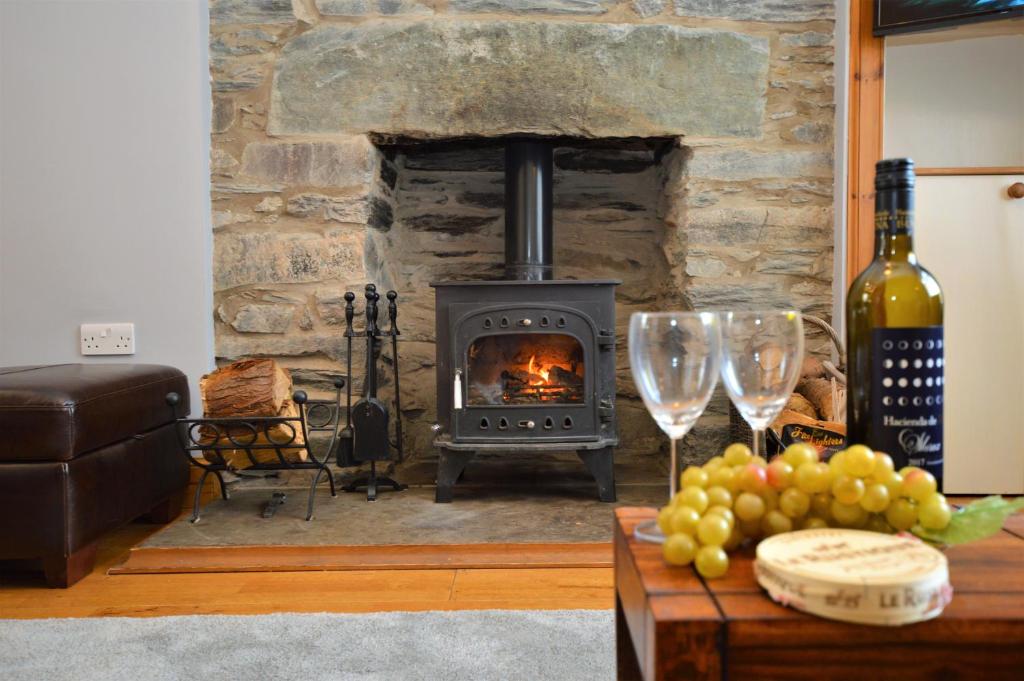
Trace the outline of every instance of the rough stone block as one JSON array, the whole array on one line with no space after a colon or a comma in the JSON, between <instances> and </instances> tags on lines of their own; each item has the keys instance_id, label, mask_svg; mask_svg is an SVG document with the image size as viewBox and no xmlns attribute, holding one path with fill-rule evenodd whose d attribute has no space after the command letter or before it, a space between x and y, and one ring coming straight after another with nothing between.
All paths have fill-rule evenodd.
<instances>
[{"instance_id":1,"label":"rough stone block","mask_svg":"<svg viewBox=\"0 0 1024 681\"><path fill-rule=\"evenodd\" d=\"M314 333L288 334L283 336L259 334L236 335L229 332L217 334L215 341L215 354L218 359L233 360L245 357L269 356L274 357L292 357L321 355L340 362L345 356L345 339L335 330L328 333ZM354 361L354 367L360 364Z\"/></svg>"},{"instance_id":2,"label":"rough stone block","mask_svg":"<svg viewBox=\"0 0 1024 681\"><path fill-rule=\"evenodd\" d=\"M233 102L230 97L214 95L212 99L212 108L211 127L213 133L221 133L227 131L234 122L235 116L235 107Z\"/></svg>"},{"instance_id":3,"label":"rough stone block","mask_svg":"<svg viewBox=\"0 0 1024 681\"><path fill-rule=\"evenodd\" d=\"M815 31L808 31L800 33L782 35L781 42L786 45L797 47L824 47L832 45L833 41L833 34Z\"/></svg>"},{"instance_id":4,"label":"rough stone block","mask_svg":"<svg viewBox=\"0 0 1024 681\"><path fill-rule=\"evenodd\" d=\"M404 15L411 14L418 15L433 14L434 10L429 6L416 0L315 0L315 4L322 15L327 16L362 16L371 14L394 15Z\"/></svg>"},{"instance_id":5,"label":"rough stone block","mask_svg":"<svg viewBox=\"0 0 1024 681\"><path fill-rule=\"evenodd\" d=\"M498 13L529 14L578 14L597 15L606 13L619 0L450 0L449 5L450 10L457 13L489 12Z\"/></svg>"},{"instance_id":6,"label":"rough stone block","mask_svg":"<svg viewBox=\"0 0 1024 681\"><path fill-rule=\"evenodd\" d=\"M362 278L364 270L363 262L365 235L359 229L333 229L323 234L282 232L223 232L216 235L214 241L214 268L215 289L221 290L238 286L312 282L334 279L350 280Z\"/></svg>"},{"instance_id":7,"label":"rough stone block","mask_svg":"<svg viewBox=\"0 0 1024 681\"><path fill-rule=\"evenodd\" d=\"M792 299L784 289L781 281L752 281L748 279L741 283L734 281L730 282L717 279L709 280L702 278L693 278L684 292L684 296L695 310L731 309L735 310L754 309L784 309L793 307Z\"/></svg>"},{"instance_id":8,"label":"rough stone block","mask_svg":"<svg viewBox=\"0 0 1024 681\"><path fill-rule=\"evenodd\" d=\"M288 200L286 210L288 214L299 217L319 217L325 220L331 220L344 223L366 223L370 221L371 215L371 204L369 196L365 194L350 196L328 196L316 193L303 193L292 196Z\"/></svg>"},{"instance_id":9,"label":"rough stone block","mask_svg":"<svg viewBox=\"0 0 1024 681\"><path fill-rule=\"evenodd\" d=\"M267 143L250 143L243 151L241 174L258 179L292 185L303 185L317 187L344 187L369 185L376 176L378 153L366 137L351 137L335 142Z\"/></svg>"},{"instance_id":10,"label":"rough stone block","mask_svg":"<svg viewBox=\"0 0 1024 681\"><path fill-rule=\"evenodd\" d=\"M274 24L291 23L295 21L292 11L292 0L209 0L210 24Z\"/></svg>"},{"instance_id":11,"label":"rough stone block","mask_svg":"<svg viewBox=\"0 0 1024 681\"><path fill-rule=\"evenodd\" d=\"M592 137L697 135L753 137L759 135L767 87L768 43L765 38L728 31L665 25L630 25L584 22L430 21L365 23L355 27L323 23L289 42L283 49L274 78L268 130L273 134L377 133L428 137L530 133Z\"/></svg>"},{"instance_id":12,"label":"rough stone block","mask_svg":"<svg viewBox=\"0 0 1024 681\"><path fill-rule=\"evenodd\" d=\"M712 17L749 21L789 22L800 22L816 20L828 20L834 18L834 0L674 0L676 16Z\"/></svg>"},{"instance_id":13,"label":"rough stone block","mask_svg":"<svg viewBox=\"0 0 1024 681\"><path fill-rule=\"evenodd\" d=\"M239 308L230 324L236 331L246 333L285 333L291 325L294 314L294 306L252 303L243 305Z\"/></svg>"},{"instance_id":14,"label":"rough stone block","mask_svg":"<svg viewBox=\"0 0 1024 681\"><path fill-rule=\"evenodd\" d=\"M693 155L687 166L689 176L710 179L736 181L763 178L786 178L831 177L833 170L832 153L816 151L793 151L789 150L753 151L748 149L700 147L693 150Z\"/></svg>"},{"instance_id":15,"label":"rough stone block","mask_svg":"<svg viewBox=\"0 0 1024 681\"><path fill-rule=\"evenodd\" d=\"M665 9L665 0L633 0L631 4L633 11L642 18L648 18L659 14Z\"/></svg>"},{"instance_id":16,"label":"rough stone block","mask_svg":"<svg viewBox=\"0 0 1024 681\"><path fill-rule=\"evenodd\" d=\"M212 81L211 87L214 92L230 92L250 90L259 86L269 72L268 65L262 58L226 57L212 57L210 61Z\"/></svg>"}]
</instances>

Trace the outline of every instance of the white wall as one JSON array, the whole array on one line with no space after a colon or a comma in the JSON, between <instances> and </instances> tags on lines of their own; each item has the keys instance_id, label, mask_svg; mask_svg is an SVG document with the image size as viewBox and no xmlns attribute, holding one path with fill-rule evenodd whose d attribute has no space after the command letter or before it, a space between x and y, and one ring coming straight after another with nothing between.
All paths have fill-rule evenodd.
<instances>
[{"instance_id":1,"label":"white wall","mask_svg":"<svg viewBox=\"0 0 1024 681\"><path fill-rule=\"evenodd\" d=\"M886 39L884 147L886 157L909 156L921 167L1024 166L1024 22L1005 23L1006 29L1019 34L959 37L965 34L964 30L891 37ZM1004 27L1002 21L985 26Z\"/></svg>"},{"instance_id":2,"label":"white wall","mask_svg":"<svg viewBox=\"0 0 1024 681\"><path fill-rule=\"evenodd\" d=\"M207 60L207 4L202 0L68 2L4 0L0 3L0 365L40 363L128 361L174 365L188 373L197 406L196 382L213 363L211 244L208 161L210 101ZM135 322L137 350L131 357L81 357L78 347L78 325L84 322Z\"/></svg>"}]
</instances>

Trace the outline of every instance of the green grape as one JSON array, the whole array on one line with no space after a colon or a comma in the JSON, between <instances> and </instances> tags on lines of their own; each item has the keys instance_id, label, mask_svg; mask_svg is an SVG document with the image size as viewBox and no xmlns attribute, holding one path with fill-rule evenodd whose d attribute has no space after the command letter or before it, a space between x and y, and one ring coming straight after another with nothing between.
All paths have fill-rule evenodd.
<instances>
[{"instance_id":1,"label":"green grape","mask_svg":"<svg viewBox=\"0 0 1024 681\"><path fill-rule=\"evenodd\" d=\"M866 477L872 473L875 465L875 456L873 451L864 445L852 445L845 450L843 461L843 469L848 475L862 478Z\"/></svg>"},{"instance_id":2,"label":"green grape","mask_svg":"<svg viewBox=\"0 0 1024 681\"><path fill-rule=\"evenodd\" d=\"M775 490L767 486L760 491L759 495L765 504L766 511L769 511L778 509L779 503L779 493Z\"/></svg>"},{"instance_id":3,"label":"green grape","mask_svg":"<svg viewBox=\"0 0 1024 681\"><path fill-rule=\"evenodd\" d=\"M682 533L694 535L701 516L699 512L691 507L687 506L675 506L670 519L671 533Z\"/></svg>"},{"instance_id":4,"label":"green grape","mask_svg":"<svg viewBox=\"0 0 1024 681\"><path fill-rule=\"evenodd\" d=\"M694 466L688 466L683 472L681 476L681 488L693 486L703 488L707 486L709 481L709 475L702 468Z\"/></svg>"},{"instance_id":5,"label":"green grape","mask_svg":"<svg viewBox=\"0 0 1024 681\"><path fill-rule=\"evenodd\" d=\"M736 473L732 467L727 465L722 465L711 474L709 482L710 486L724 488L734 495L739 492L739 485Z\"/></svg>"},{"instance_id":6,"label":"green grape","mask_svg":"<svg viewBox=\"0 0 1024 681\"><path fill-rule=\"evenodd\" d=\"M795 470L805 463L818 463L820 459L817 449L806 443L799 442L790 445L784 450L781 456L782 460L789 464Z\"/></svg>"},{"instance_id":7,"label":"green grape","mask_svg":"<svg viewBox=\"0 0 1024 681\"><path fill-rule=\"evenodd\" d=\"M724 462L731 466L744 465L750 461L753 456L752 452L747 445L740 443L734 443L727 447L723 454Z\"/></svg>"},{"instance_id":8,"label":"green grape","mask_svg":"<svg viewBox=\"0 0 1024 681\"><path fill-rule=\"evenodd\" d=\"M876 513L872 513L868 518L867 522L864 527L865 530L880 533L891 534L893 529L886 520L883 514Z\"/></svg>"},{"instance_id":9,"label":"green grape","mask_svg":"<svg viewBox=\"0 0 1024 681\"><path fill-rule=\"evenodd\" d=\"M847 527L860 527L867 519L867 512L856 502L850 504L842 503L838 499L834 499L831 504L830 509L831 515L839 525Z\"/></svg>"},{"instance_id":10,"label":"green grape","mask_svg":"<svg viewBox=\"0 0 1024 681\"><path fill-rule=\"evenodd\" d=\"M744 521L755 521L760 519L765 513L765 504L761 497L753 493L745 492L739 495L735 501L733 510L737 518Z\"/></svg>"},{"instance_id":11,"label":"green grape","mask_svg":"<svg viewBox=\"0 0 1024 681\"><path fill-rule=\"evenodd\" d=\"M882 484L887 488L890 500L898 498L901 496L903 478L900 474L894 471L880 471L876 470L868 479L869 484Z\"/></svg>"},{"instance_id":12,"label":"green grape","mask_svg":"<svg viewBox=\"0 0 1024 681\"><path fill-rule=\"evenodd\" d=\"M904 474L901 490L902 494L920 503L936 492L937 486L936 480L932 474L921 469L914 469Z\"/></svg>"},{"instance_id":13,"label":"green grape","mask_svg":"<svg viewBox=\"0 0 1024 681\"><path fill-rule=\"evenodd\" d=\"M768 465L766 472L766 480L769 486L781 492L792 484L794 471L793 467L782 459L777 458Z\"/></svg>"},{"instance_id":14,"label":"green grape","mask_svg":"<svg viewBox=\"0 0 1024 681\"><path fill-rule=\"evenodd\" d=\"M724 465L724 458L721 456L714 456L703 464L702 468L710 475Z\"/></svg>"},{"instance_id":15,"label":"green grape","mask_svg":"<svg viewBox=\"0 0 1024 681\"><path fill-rule=\"evenodd\" d=\"M680 493L680 504L696 509L699 513L703 513L707 508L709 504L708 496L704 489L694 486L683 487Z\"/></svg>"},{"instance_id":16,"label":"green grape","mask_svg":"<svg viewBox=\"0 0 1024 681\"><path fill-rule=\"evenodd\" d=\"M841 475L845 474L844 464L845 454L845 450L834 453L827 463L829 467L830 479L833 480Z\"/></svg>"},{"instance_id":17,"label":"green grape","mask_svg":"<svg viewBox=\"0 0 1024 681\"><path fill-rule=\"evenodd\" d=\"M905 466L898 471L900 475L905 477L909 472L914 470L918 470L918 468L913 466Z\"/></svg>"},{"instance_id":18,"label":"green grape","mask_svg":"<svg viewBox=\"0 0 1024 681\"><path fill-rule=\"evenodd\" d=\"M890 500L889 492L886 486L882 484L876 483L866 487L862 496L859 501L860 505L866 510L872 513L881 513L888 507Z\"/></svg>"},{"instance_id":19,"label":"green grape","mask_svg":"<svg viewBox=\"0 0 1024 681\"><path fill-rule=\"evenodd\" d=\"M713 505L705 512L705 516L712 515L718 515L726 520L731 527L736 523L735 515L731 508L723 505Z\"/></svg>"},{"instance_id":20,"label":"green grape","mask_svg":"<svg viewBox=\"0 0 1024 681\"><path fill-rule=\"evenodd\" d=\"M938 493L934 493L920 502L918 509L918 520L924 528L932 530L940 530L945 528L949 524L952 514L952 510L944 496Z\"/></svg>"},{"instance_id":21,"label":"green grape","mask_svg":"<svg viewBox=\"0 0 1024 681\"><path fill-rule=\"evenodd\" d=\"M891 457L887 454L883 452L875 452L875 465L871 476L879 477L884 473L895 473L894 463Z\"/></svg>"},{"instance_id":22,"label":"green grape","mask_svg":"<svg viewBox=\"0 0 1024 681\"><path fill-rule=\"evenodd\" d=\"M688 534L679 533L668 536L663 544L663 555L666 562L672 565L682 566L690 564L699 550L696 542L693 537Z\"/></svg>"},{"instance_id":23,"label":"green grape","mask_svg":"<svg viewBox=\"0 0 1024 681\"><path fill-rule=\"evenodd\" d=\"M728 539L732 528L726 518L718 514L710 514L702 517L698 525L697 533L697 537L702 545L722 546Z\"/></svg>"},{"instance_id":24,"label":"green grape","mask_svg":"<svg viewBox=\"0 0 1024 681\"><path fill-rule=\"evenodd\" d=\"M667 505L660 509L657 518L657 524L662 533L667 537L672 531L671 518L676 508L671 505Z\"/></svg>"},{"instance_id":25,"label":"green grape","mask_svg":"<svg viewBox=\"0 0 1024 681\"><path fill-rule=\"evenodd\" d=\"M810 498L808 494L796 488L791 487L782 492L779 499L779 510L785 515L790 518L798 518L807 514L810 508Z\"/></svg>"},{"instance_id":26,"label":"green grape","mask_svg":"<svg viewBox=\"0 0 1024 681\"><path fill-rule=\"evenodd\" d=\"M708 545L700 548L697 552L695 560L695 565L698 573L703 577L709 579L718 578L726 574L728 570L729 562L728 556L721 546Z\"/></svg>"},{"instance_id":27,"label":"green grape","mask_svg":"<svg viewBox=\"0 0 1024 681\"><path fill-rule=\"evenodd\" d=\"M805 462L798 467L794 474L794 480L796 487L807 494L815 494L827 491L830 486L830 478L828 465L820 462Z\"/></svg>"},{"instance_id":28,"label":"green grape","mask_svg":"<svg viewBox=\"0 0 1024 681\"><path fill-rule=\"evenodd\" d=\"M708 496L710 506L722 506L731 508L733 503L733 496L727 488L720 486L712 486L707 488L706 492Z\"/></svg>"},{"instance_id":29,"label":"green grape","mask_svg":"<svg viewBox=\"0 0 1024 681\"><path fill-rule=\"evenodd\" d=\"M768 464L767 460L763 457L759 456L753 456L749 462L761 468L767 468Z\"/></svg>"},{"instance_id":30,"label":"green grape","mask_svg":"<svg viewBox=\"0 0 1024 681\"><path fill-rule=\"evenodd\" d=\"M742 468L738 477L739 488L744 491L758 493L767 485L767 474L765 469L753 463L749 463Z\"/></svg>"},{"instance_id":31,"label":"green grape","mask_svg":"<svg viewBox=\"0 0 1024 681\"><path fill-rule=\"evenodd\" d=\"M793 531L793 520L778 510L772 510L765 514L762 519L761 526L763 532L767 536Z\"/></svg>"},{"instance_id":32,"label":"green grape","mask_svg":"<svg viewBox=\"0 0 1024 681\"><path fill-rule=\"evenodd\" d=\"M843 504L856 504L864 494L865 488L864 482L859 478L850 476L845 474L838 477L833 481L831 489L833 497Z\"/></svg>"},{"instance_id":33,"label":"green grape","mask_svg":"<svg viewBox=\"0 0 1024 681\"><path fill-rule=\"evenodd\" d=\"M826 520L817 516L808 516L801 522L801 529L814 529L827 528L828 524Z\"/></svg>"},{"instance_id":34,"label":"green grape","mask_svg":"<svg viewBox=\"0 0 1024 681\"><path fill-rule=\"evenodd\" d=\"M827 520L831 517L831 505L832 499L830 493L820 493L811 496L811 513Z\"/></svg>"},{"instance_id":35,"label":"green grape","mask_svg":"<svg viewBox=\"0 0 1024 681\"><path fill-rule=\"evenodd\" d=\"M918 515L917 505L912 501L902 498L896 498L885 511L885 517L888 523L894 528L899 531L904 531L908 530L916 524Z\"/></svg>"},{"instance_id":36,"label":"green grape","mask_svg":"<svg viewBox=\"0 0 1024 681\"><path fill-rule=\"evenodd\" d=\"M742 544L745 539L745 537L741 529L737 525L733 525L729 538L722 547L727 551L732 551L738 548Z\"/></svg>"}]
</instances>

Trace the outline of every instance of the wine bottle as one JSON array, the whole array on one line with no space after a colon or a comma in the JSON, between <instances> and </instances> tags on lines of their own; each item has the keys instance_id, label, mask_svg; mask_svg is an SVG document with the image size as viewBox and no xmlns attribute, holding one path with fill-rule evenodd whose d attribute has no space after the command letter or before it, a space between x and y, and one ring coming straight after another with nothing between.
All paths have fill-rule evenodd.
<instances>
[{"instance_id":1,"label":"wine bottle","mask_svg":"<svg viewBox=\"0 0 1024 681\"><path fill-rule=\"evenodd\" d=\"M876 163L875 258L851 285L846 305L848 364L847 419L847 442L862 444L891 455L898 469L908 465L924 468L935 476L941 489L943 462L943 393L944 373L943 296L937 280L919 264L913 248L915 175L912 159L890 159Z\"/></svg>"}]
</instances>

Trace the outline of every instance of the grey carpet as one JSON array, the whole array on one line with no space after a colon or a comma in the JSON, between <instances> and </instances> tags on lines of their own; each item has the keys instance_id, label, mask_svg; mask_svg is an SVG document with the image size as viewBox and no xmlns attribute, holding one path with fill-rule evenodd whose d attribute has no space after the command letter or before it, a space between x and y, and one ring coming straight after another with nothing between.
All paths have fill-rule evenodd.
<instances>
[{"instance_id":1,"label":"grey carpet","mask_svg":"<svg viewBox=\"0 0 1024 681\"><path fill-rule=\"evenodd\" d=\"M7 681L47 680L140 681L251 679L282 681L359 680L416 681L478 680L483 681L598 681L615 677L613 612L609 611L575 610L553 611L494 611L400 612L365 614L281 614L254 616L205 616L24 620L0 620L0 676Z\"/></svg>"}]
</instances>

